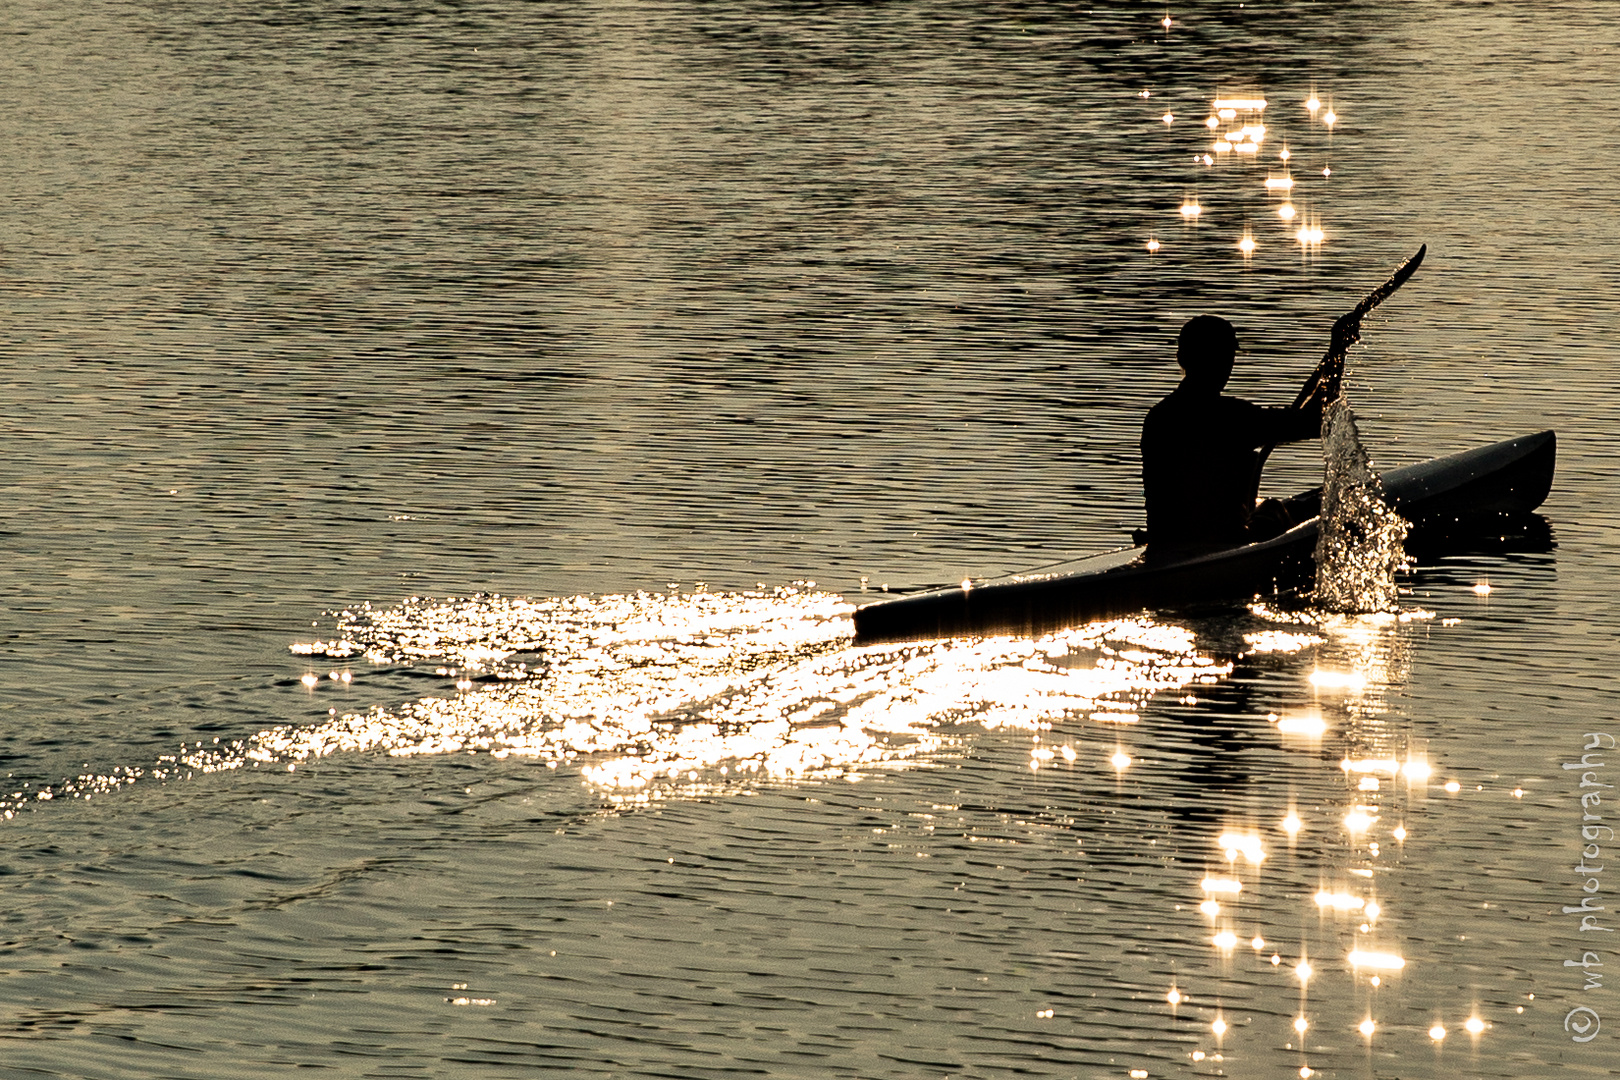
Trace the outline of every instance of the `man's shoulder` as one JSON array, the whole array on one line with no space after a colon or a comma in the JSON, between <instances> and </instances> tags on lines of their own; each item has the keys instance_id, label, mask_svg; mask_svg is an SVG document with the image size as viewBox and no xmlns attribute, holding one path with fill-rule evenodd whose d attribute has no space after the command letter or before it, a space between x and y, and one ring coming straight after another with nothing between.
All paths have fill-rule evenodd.
<instances>
[{"instance_id":1,"label":"man's shoulder","mask_svg":"<svg viewBox=\"0 0 1620 1080\"><path fill-rule=\"evenodd\" d=\"M1143 421L1143 429L1145 437L1163 429L1168 425L1178 425L1187 414L1187 407L1185 402L1172 393L1159 401L1148 410Z\"/></svg>"}]
</instances>

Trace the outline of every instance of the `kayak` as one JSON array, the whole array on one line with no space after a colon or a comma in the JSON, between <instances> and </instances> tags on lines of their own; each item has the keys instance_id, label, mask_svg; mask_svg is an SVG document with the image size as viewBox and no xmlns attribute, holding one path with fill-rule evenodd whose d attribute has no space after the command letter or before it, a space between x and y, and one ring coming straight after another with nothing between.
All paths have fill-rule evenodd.
<instances>
[{"instance_id":1,"label":"kayak","mask_svg":"<svg viewBox=\"0 0 1620 1080\"><path fill-rule=\"evenodd\" d=\"M855 611L855 644L1006 633L1039 634L1100 619L1117 618L1147 611L1250 598L1292 589L1312 578L1319 523L1320 488L1286 501L1297 517L1312 516L1272 539L1174 561L1146 563L1141 547L1085 559L1086 568L934 589L866 604ZM1555 433L1545 431L1384 472L1381 477L1385 497L1415 529L1431 536L1461 536L1500 526L1505 518L1533 513L1550 491L1556 456Z\"/></svg>"}]
</instances>

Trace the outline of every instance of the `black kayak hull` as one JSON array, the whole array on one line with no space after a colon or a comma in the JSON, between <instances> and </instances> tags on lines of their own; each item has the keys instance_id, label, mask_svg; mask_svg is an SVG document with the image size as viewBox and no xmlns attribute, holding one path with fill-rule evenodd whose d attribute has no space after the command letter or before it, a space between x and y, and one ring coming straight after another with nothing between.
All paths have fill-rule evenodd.
<instances>
[{"instance_id":1,"label":"black kayak hull","mask_svg":"<svg viewBox=\"0 0 1620 1080\"><path fill-rule=\"evenodd\" d=\"M1005 633L1040 634L1100 619L1124 617L1146 610L1190 606L1270 594L1310 580L1319 522L1314 516L1271 540L1168 563L1133 562L1100 570L1023 578L928 591L868 604L855 611L856 644ZM1556 460L1556 435L1546 431L1385 472L1381 477L1386 495L1404 518L1430 533L1466 532L1471 524L1534 511L1549 493ZM1321 497L1318 489L1289 501L1313 512Z\"/></svg>"}]
</instances>

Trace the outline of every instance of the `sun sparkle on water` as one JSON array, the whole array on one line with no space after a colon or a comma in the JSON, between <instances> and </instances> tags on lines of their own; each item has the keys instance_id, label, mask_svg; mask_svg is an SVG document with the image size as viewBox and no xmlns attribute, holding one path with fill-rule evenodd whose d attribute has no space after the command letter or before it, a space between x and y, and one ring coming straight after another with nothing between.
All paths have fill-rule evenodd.
<instances>
[{"instance_id":1,"label":"sun sparkle on water","mask_svg":"<svg viewBox=\"0 0 1620 1080\"><path fill-rule=\"evenodd\" d=\"M1306 738L1321 738L1328 728L1325 720L1318 712L1288 715L1279 718L1277 725L1278 731L1282 734L1302 736Z\"/></svg>"},{"instance_id":2,"label":"sun sparkle on water","mask_svg":"<svg viewBox=\"0 0 1620 1080\"><path fill-rule=\"evenodd\" d=\"M1036 639L1016 637L851 649L848 602L804 586L750 593L643 594L524 601L490 597L346 612L333 639L293 646L301 656L366 656L378 664L434 665L459 693L333 717L321 725L273 729L231 746L182 754L174 764L201 771L295 763L340 752L380 751L396 756L474 752L535 759L552 769L567 765L613 799L633 801L773 780L842 776L854 780L873 767L904 768L947 751L959 737L943 735L940 727L971 716L979 726L1041 732L1056 718L1075 715L1135 723L1137 706L1158 690L1224 674L1227 668L1196 654L1188 630L1141 621L1101 623ZM1079 761L1074 746L1035 747L1031 767ZM1077 666L1066 660L1077 651L1100 654L1098 663ZM1122 746L1108 760L1119 771L1134 763Z\"/></svg>"},{"instance_id":3,"label":"sun sparkle on water","mask_svg":"<svg viewBox=\"0 0 1620 1080\"><path fill-rule=\"evenodd\" d=\"M1366 832L1376 820L1376 816L1358 808L1345 815L1343 819L1343 823L1346 829L1353 833L1359 833Z\"/></svg>"},{"instance_id":4,"label":"sun sparkle on water","mask_svg":"<svg viewBox=\"0 0 1620 1080\"><path fill-rule=\"evenodd\" d=\"M1349 952L1348 961L1353 967L1384 971L1399 971L1407 965L1405 959L1398 955L1384 951L1358 949Z\"/></svg>"},{"instance_id":5,"label":"sun sparkle on water","mask_svg":"<svg viewBox=\"0 0 1620 1080\"><path fill-rule=\"evenodd\" d=\"M1361 910L1365 903L1364 899L1345 893L1331 893L1324 890L1315 894L1315 901L1318 907L1325 908L1331 908L1336 911L1345 912Z\"/></svg>"}]
</instances>

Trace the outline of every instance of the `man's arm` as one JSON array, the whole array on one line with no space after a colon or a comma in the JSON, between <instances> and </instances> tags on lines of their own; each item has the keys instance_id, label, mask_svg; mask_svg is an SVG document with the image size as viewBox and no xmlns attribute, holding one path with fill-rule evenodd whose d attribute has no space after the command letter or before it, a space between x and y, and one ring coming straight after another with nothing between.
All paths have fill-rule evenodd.
<instances>
[{"instance_id":1,"label":"man's arm","mask_svg":"<svg viewBox=\"0 0 1620 1080\"><path fill-rule=\"evenodd\" d=\"M1296 442L1319 437L1323 410L1322 401L1312 401L1297 407L1271 407L1251 406L1253 412L1245 425L1250 447L1257 449L1279 444Z\"/></svg>"}]
</instances>

